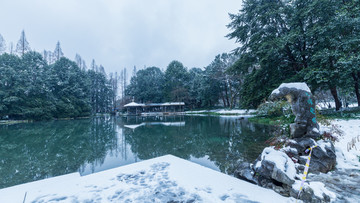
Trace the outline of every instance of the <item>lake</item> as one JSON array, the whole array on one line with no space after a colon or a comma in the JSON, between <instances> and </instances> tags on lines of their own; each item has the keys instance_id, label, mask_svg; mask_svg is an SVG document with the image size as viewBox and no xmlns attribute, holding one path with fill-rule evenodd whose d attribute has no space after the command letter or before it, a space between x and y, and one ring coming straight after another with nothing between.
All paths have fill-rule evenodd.
<instances>
[{"instance_id":1,"label":"lake","mask_svg":"<svg viewBox=\"0 0 360 203\"><path fill-rule=\"evenodd\" d=\"M168 154L174 155L225 173L232 174L236 166L243 161L253 162L267 145L265 141L269 139L271 134L274 129L269 126L254 124L238 117L192 116L144 117L119 117L106 116L87 119L27 123L5 126L0 126L0 188L6 187L74 172L79 172L82 176L97 172Z\"/></svg>"}]
</instances>

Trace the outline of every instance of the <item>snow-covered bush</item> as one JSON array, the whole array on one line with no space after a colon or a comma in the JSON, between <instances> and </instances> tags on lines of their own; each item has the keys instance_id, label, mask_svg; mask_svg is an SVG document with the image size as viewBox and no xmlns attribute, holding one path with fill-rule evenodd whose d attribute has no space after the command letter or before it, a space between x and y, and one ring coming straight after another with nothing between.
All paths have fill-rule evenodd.
<instances>
[{"instance_id":1,"label":"snow-covered bush","mask_svg":"<svg viewBox=\"0 0 360 203\"><path fill-rule=\"evenodd\" d=\"M292 115L291 106L288 102L284 101L278 101L274 102L267 102L260 105L257 110L257 115L260 116L278 117L283 115L287 118L288 118Z\"/></svg>"}]
</instances>

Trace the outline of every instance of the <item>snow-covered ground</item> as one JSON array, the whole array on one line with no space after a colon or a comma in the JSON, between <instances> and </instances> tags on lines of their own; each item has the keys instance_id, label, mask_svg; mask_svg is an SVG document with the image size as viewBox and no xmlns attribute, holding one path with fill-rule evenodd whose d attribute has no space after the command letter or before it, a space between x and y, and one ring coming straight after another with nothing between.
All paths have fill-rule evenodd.
<instances>
[{"instance_id":1,"label":"snow-covered ground","mask_svg":"<svg viewBox=\"0 0 360 203\"><path fill-rule=\"evenodd\" d=\"M193 114L211 113L224 114L224 115L231 114L244 115L248 115L256 112L256 110L251 110L253 109L248 110L244 109L231 109L233 110L227 109L218 109L216 110L209 110L191 111L187 111L184 113Z\"/></svg>"},{"instance_id":2,"label":"snow-covered ground","mask_svg":"<svg viewBox=\"0 0 360 203\"><path fill-rule=\"evenodd\" d=\"M331 122L338 130L327 126L320 126L321 131L331 132L334 135L339 139L334 144L337 158L336 159L337 162L335 170L325 174L309 174L308 179L310 185L314 190L314 192L320 194L323 192L329 195L336 202L359 202L360 196L360 186L359 188L360 177L360 120L356 119L349 120L335 120ZM318 185L314 185L315 182ZM310 166L311 168L311 161Z\"/></svg>"},{"instance_id":3,"label":"snow-covered ground","mask_svg":"<svg viewBox=\"0 0 360 203\"><path fill-rule=\"evenodd\" d=\"M331 108L335 108L335 102L331 101L329 102L317 102L316 104L317 108L322 109L327 109L329 108L329 104ZM352 103L347 106L349 107L356 107L359 105L356 103ZM344 105L343 106L344 108Z\"/></svg>"},{"instance_id":4,"label":"snow-covered ground","mask_svg":"<svg viewBox=\"0 0 360 203\"><path fill-rule=\"evenodd\" d=\"M350 120L335 120L330 123L341 131L341 135L339 135L335 132L330 127L326 126L320 126L321 131L333 131L332 133L336 135L338 139L335 143L336 154L337 158L337 163L336 168L341 169L360 169L360 119L352 119Z\"/></svg>"},{"instance_id":5,"label":"snow-covered ground","mask_svg":"<svg viewBox=\"0 0 360 203\"><path fill-rule=\"evenodd\" d=\"M52 178L7 188L0 190L0 202L23 202L25 197L25 202L125 202L295 202L294 198L286 198L278 194L271 190L260 187L213 170L180 158L170 155L164 156L105 171L81 177L76 173L68 175Z\"/></svg>"}]
</instances>

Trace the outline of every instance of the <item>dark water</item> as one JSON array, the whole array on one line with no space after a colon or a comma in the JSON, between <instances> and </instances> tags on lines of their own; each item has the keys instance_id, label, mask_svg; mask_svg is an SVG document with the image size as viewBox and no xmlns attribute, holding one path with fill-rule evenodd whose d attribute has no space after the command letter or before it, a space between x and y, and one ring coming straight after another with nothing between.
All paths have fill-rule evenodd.
<instances>
[{"instance_id":1,"label":"dark water","mask_svg":"<svg viewBox=\"0 0 360 203\"><path fill-rule=\"evenodd\" d=\"M266 145L265 142L270 136L271 129L267 126L253 124L246 121L231 117L215 117L184 116L180 117L153 117L149 118L133 117L102 117L80 120L40 122L7 126L0 126L0 188L8 187L19 184L74 172L79 172L84 175L168 154L174 155L200 164L210 168L231 174L239 161L253 161L261 152Z\"/></svg>"}]
</instances>

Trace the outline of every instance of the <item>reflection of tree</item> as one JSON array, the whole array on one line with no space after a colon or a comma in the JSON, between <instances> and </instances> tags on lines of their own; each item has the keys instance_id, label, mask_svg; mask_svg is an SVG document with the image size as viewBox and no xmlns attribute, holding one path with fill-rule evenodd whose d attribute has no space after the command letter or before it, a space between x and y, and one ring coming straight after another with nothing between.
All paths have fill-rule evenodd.
<instances>
[{"instance_id":1,"label":"reflection of tree","mask_svg":"<svg viewBox=\"0 0 360 203\"><path fill-rule=\"evenodd\" d=\"M105 118L96 118L94 119L67 121L39 122L30 124L22 124L6 127L4 126L0 127L0 188L31 181L42 179L53 176L61 175L77 171L85 163L103 162L108 150L116 149L117 143L116 134L113 120L105 120Z\"/></svg>"},{"instance_id":2,"label":"reflection of tree","mask_svg":"<svg viewBox=\"0 0 360 203\"><path fill-rule=\"evenodd\" d=\"M188 159L192 156L196 158L200 158L208 155L210 160L214 162L222 172L232 173L235 165L239 159L247 161L253 161L265 146L265 142L269 137L269 128L265 126L252 124L246 121L230 118L208 117L197 117L191 116L185 118L186 125L182 127L152 126L142 126L134 130L128 129L124 130L126 140L131 146L131 150L141 159L148 159L167 154L172 154L176 156Z\"/></svg>"}]
</instances>

